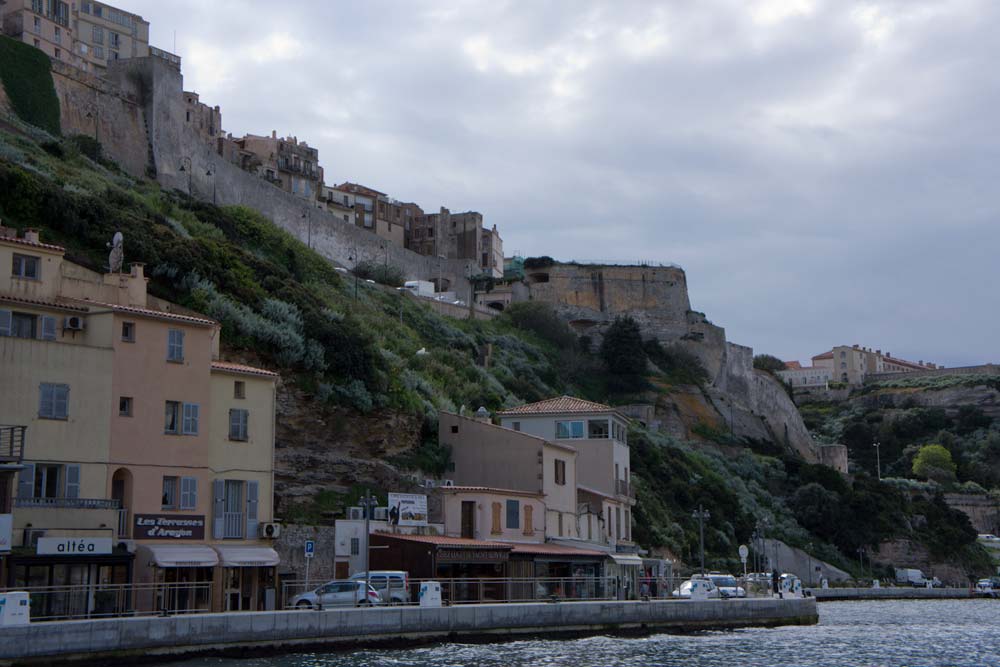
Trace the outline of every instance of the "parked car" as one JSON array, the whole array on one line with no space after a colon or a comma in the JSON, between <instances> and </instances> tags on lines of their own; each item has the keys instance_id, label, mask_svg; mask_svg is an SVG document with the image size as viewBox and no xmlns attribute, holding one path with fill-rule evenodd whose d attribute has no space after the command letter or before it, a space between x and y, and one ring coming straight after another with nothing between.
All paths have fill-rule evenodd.
<instances>
[{"instance_id":1,"label":"parked car","mask_svg":"<svg viewBox=\"0 0 1000 667\"><path fill-rule=\"evenodd\" d=\"M980 579L977 583L975 589L975 594L979 596L994 598L997 597L1000 592L994 588L992 579Z\"/></svg>"},{"instance_id":2,"label":"parked car","mask_svg":"<svg viewBox=\"0 0 1000 667\"><path fill-rule=\"evenodd\" d=\"M379 594L382 602L388 604L408 604L411 600L408 575L408 571L371 571L369 578L369 583ZM366 572L361 572L349 577L354 581L364 581Z\"/></svg>"},{"instance_id":3,"label":"parked car","mask_svg":"<svg viewBox=\"0 0 1000 667\"><path fill-rule=\"evenodd\" d=\"M325 607L342 606L367 606L381 604L381 599L378 592L372 586L368 587L367 597L364 591L364 581L336 580L325 583L313 590L294 597L291 601L291 606L298 609L313 608L321 605Z\"/></svg>"},{"instance_id":4,"label":"parked car","mask_svg":"<svg viewBox=\"0 0 1000 667\"><path fill-rule=\"evenodd\" d=\"M733 575L714 572L706 575L718 589L721 597L726 598L745 598L747 595L745 588L739 586L737 580Z\"/></svg>"},{"instance_id":5,"label":"parked car","mask_svg":"<svg viewBox=\"0 0 1000 667\"><path fill-rule=\"evenodd\" d=\"M718 588L708 576L703 577L696 575L684 582L676 589L672 593L673 597L684 598L690 598L692 586L694 580L703 580L708 586L708 598L720 598L721 596Z\"/></svg>"}]
</instances>

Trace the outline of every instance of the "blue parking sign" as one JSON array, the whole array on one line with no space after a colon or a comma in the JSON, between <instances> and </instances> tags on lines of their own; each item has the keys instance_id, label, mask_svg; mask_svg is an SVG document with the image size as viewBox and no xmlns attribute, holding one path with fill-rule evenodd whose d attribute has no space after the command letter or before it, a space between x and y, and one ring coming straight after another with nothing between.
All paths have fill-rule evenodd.
<instances>
[{"instance_id":1,"label":"blue parking sign","mask_svg":"<svg viewBox=\"0 0 1000 667\"><path fill-rule=\"evenodd\" d=\"M304 546L304 552L305 558L313 558L315 554L315 542L312 540L306 540Z\"/></svg>"}]
</instances>

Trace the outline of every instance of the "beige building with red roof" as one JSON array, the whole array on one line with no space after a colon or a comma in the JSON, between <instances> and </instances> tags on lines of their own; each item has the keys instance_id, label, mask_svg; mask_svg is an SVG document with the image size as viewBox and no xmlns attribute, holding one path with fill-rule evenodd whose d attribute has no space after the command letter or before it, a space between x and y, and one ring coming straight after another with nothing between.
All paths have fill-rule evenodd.
<instances>
[{"instance_id":1,"label":"beige building with red roof","mask_svg":"<svg viewBox=\"0 0 1000 667\"><path fill-rule=\"evenodd\" d=\"M938 365L925 361L913 362L893 357L891 353L854 344L850 346L837 346L826 352L813 356L811 367L803 367L797 362L785 362L788 368L776 374L794 388L805 388L824 387L831 382L845 383L854 386L861 386L869 375L903 373L939 369Z\"/></svg>"},{"instance_id":2,"label":"beige building with red roof","mask_svg":"<svg viewBox=\"0 0 1000 667\"><path fill-rule=\"evenodd\" d=\"M15 488L0 488L12 501L10 548L1 575L7 587L56 586L103 582L151 584L147 595L138 595L128 604L151 611L165 604L179 610L263 609L274 600L276 555L260 528L272 520L275 372L219 360L220 323L147 294L143 265L134 263L128 273L98 274L66 260L61 247L41 242L37 233L0 228L0 389L0 424L20 428L26 436ZM155 588L175 585L190 582L183 595L159 596Z\"/></svg>"}]
</instances>

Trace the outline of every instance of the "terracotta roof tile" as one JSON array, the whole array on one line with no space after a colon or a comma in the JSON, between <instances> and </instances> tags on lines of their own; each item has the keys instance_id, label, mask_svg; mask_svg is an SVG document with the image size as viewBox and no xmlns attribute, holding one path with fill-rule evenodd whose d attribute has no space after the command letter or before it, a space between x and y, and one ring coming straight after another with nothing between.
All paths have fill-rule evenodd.
<instances>
[{"instance_id":1,"label":"terracotta roof tile","mask_svg":"<svg viewBox=\"0 0 1000 667\"><path fill-rule=\"evenodd\" d=\"M786 370L795 370L802 369L801 363L798 361L787 361L784 362L786 366Z\"/></svg>"},{"instance_id":2,"label":"terracotta roof tile","mask_svg":"<svg viewBox=\"0 0 1000 667\"><path fill-rule=\"evenodd\" d=\"M833 352L832 350L812 357L812 359L816 360L817 359L832 359L833 357Z\"/></svg>"},{"instance_id":3,"label":"terracotta roof tile","mask_svg":"<svg viewBox=\"0 0 1000 667\"><path fill-rule=\"evenodd\" d=\"M279 374L268 370L231 362L219 361L213 361L211 366L213 370L269 377L278 377Z\"/></svg>"},{"instance_id":4,"label":"terracotta roof tile","mask_svg":"<svg viewBox=\"0 0 1000 667\"><path fill-rule=\"evenodd\" d=\"M510 549L512 545L508 543L483 541L465 538L460 538L436 535L419 535L395 534L380 532L376 532L374 535L387 538L431 544L442 546L450 546L470 548L498 549Z\"/></svg>"},{"instance_id":5,"label":"terracotta roof tile","mask_svg":"<svg viewBox=\"0 0 1000 667\"><path fill-rule=\"evenodd\" d=\"M579 413L612 412L617 411L610 406L569 396L563 396L527 404L497 413L499 415L548 414Z\"/></svg>"},{"instance_id":6,"label":"terracotta roof tile","mask_svg":"<svg viewBox=\"0 0 1000 667\"><path fill-rule=\"evenodd\" d=\"M10 302L23 304L31 306L49 307L77 312L86 313L87 308L58 300L54 300L29 298L11 295L0 295L0 300Z\"/></svg>"},{"instance_id":7,"label":"terracotta roof tile","mask_svg":"<svg viewBox=\"0 0 1000 667\"><path fill-rule=\"evenodd\" d=\"M0 236L0 242L11 243L24 246L32 247L60 252L65 252L65 248L61 246L30 241L22 238L8 237Z\"/></svg>"},{"instance_id":8,"label":"terracotta roof tile","mask_svg":"<svg viewBox=\"0 0 1000 667\"><path fill-rule=\"evenodd\" d=\"M475 492L487 492L492 493L539 497L545 495L540 492L535 492L483 486L466 486L458 485L456 486L442 486L438 488L444 491Z\"/></svg>"},{"instance_id":9,"label":"terracotta roof tile","mask_svg":"<svg viewBox=\"0 0 1000 667\"><path fill-rule=\"evenodd\" d=\"M211 319L178 314L169 312L133 306L126 306L108 303L87 299L73 299L78 302L111 309L117 312L122 312L161 319L165 319L184 322L204 326L218 326L219 323Z\"/></svg>"}]
</instances>

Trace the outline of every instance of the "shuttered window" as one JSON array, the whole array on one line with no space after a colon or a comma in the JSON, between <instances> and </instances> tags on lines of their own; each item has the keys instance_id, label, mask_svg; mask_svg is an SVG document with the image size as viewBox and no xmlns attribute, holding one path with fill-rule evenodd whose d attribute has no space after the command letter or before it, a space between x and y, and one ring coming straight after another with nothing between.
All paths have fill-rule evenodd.
<instances>
[{"instance_id":1,"label":"shuttered window","mask_svg":"<svg viewBox=\"0 0 1000 667\"><path fill-rule=\"evenodd\" d=\"M68 419L68 400L69 386L64 384L54 384L42 383L40 387L39 414L39 418L58 419Z\"/></svg>"},{"instance_id":2,"label":"shuttered window","mask_svg":"<svg viewBox=\"0 0 1000 667\"><path fill-rule=\"evenodd\" d=\"M248 419L249 411L244 409L231 409L229 412L229 421L230 425L229 432L229 439L236 441L244 441L248 440Z\"/></svg>"},{"instance_id":3,"label":"shuttered window","mask_svg":"<svg viewBox=\"0 0 1000 667\"><path fill-rule=\"evenodd\" d=\"M506 525L507 529L518 529L520 526L520 503L516 500L506 500Z\"/></svg>"},{"instance_id":4,"label":"shuttered window","mask_svg":"<svg viewBox=\"0 0 1000 667\"><path fill-rule=\"evenodd\" d=\"M533 506L529 504L524 504L524 535L534 535L533 524Z\"/></svg>"},{"instance_id":5,"label":"shuttered window","mask_svg":"<svg viewBox=\"0 0 1000 667\"><path fill-rule=\"evenodd\" d=\"M184 358L184 332L180 330L170 329L168 332L168 341L167 360L174 362L182 362Z\"/></svg>"},{"instance_id":6,"label":"shuttered window","mask_svg":"<svg viewBox=\"0 0 1000 667\"><path fill-rule=\"evenodd\" d=\"M183 434L188 435L197 435L199 422L199 404L183 403Z\"/></svg>"},{"instance_id":7,"label":"shuttered window","mask_svg":"<svg viewBox=\"0 0 1000 667\"><path fill-rule=\"evenodd\" d=\"M197 479L193 477L181 477L180 509L196 509L197 505Z\"/></svg>"},{"instance_id":8,"label":"shuttered window","mask_svg":"<svg viewBox=\"0 0 1000 667\"><path fill-rule=\"evenodd\" d=\"M498 502L492 502L492 519L491 534L501 534L502 531L501 526L501 504Z\"/></svg>"},{"instance_id":9,"label":"shuttered window","mask_svg":"<svg viewBox=\"0 0 1000 667\"><path fill-rule=\"evenodd\" d=\"M79 465L67 465L65 468L65 488L64 492L66 498L80 498L81 471Z\"/></svg>"},{"instance_id":10,"label":"shuttered window","mask_svg":"<svg viewBox=\"0 0 1000 667\"><path fill-rule=\"evenodd\" d=\"M55 317L49 316L43 316L40 318L41 322L41 340L56 340L56 321Z\"/></svg>"},{"instance_id":11,"label":"shuttered window","mask_svg":"<svg viewBox=\"0 0 1000 667\"><path fill-rule=\"evenodd\" d=\"M0 336L11 336L12 315L11 311L7 310L0 310Z\"/></svg>"}]
</instances>

